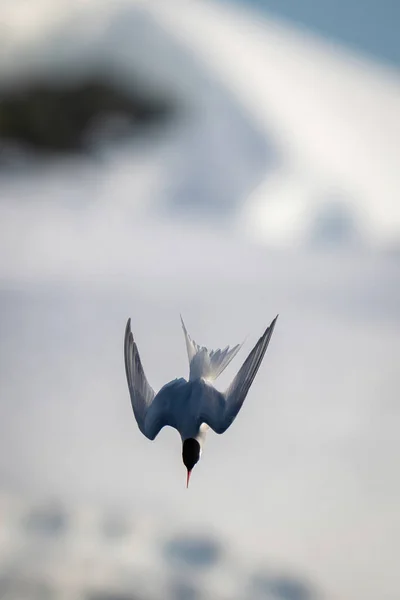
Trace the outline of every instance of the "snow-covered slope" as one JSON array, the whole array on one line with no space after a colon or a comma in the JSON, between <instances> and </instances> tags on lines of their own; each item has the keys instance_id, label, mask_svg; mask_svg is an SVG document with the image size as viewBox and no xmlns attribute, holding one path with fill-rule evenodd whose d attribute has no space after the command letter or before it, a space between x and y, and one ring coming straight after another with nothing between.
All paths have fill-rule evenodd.
<instances>
[{"instance_id":1,"label":"snow-covered slope","mask_svg":"<svg viewBox=\"0 0 400 600\"><path fill-rule=\"evenodd\" d=\"M251 17L243 10L238 12L207 2L196 2L180 6L178 11L157 8L157 14L208 66L241 101L265 135L272 136L284 159L277 169L267 176L248 202L243 204L243 210L238 219L240 228L246 222L250 235L256 234L258 239L275 243L304 241L310 226L325 203L339 204L347 211L365 242L380 246L398 244L400 233L400 173L398 156L400 151L400 77L398 73L356 57L319 39L314 39L282 25Z\"/></svg>"}]
</instances>

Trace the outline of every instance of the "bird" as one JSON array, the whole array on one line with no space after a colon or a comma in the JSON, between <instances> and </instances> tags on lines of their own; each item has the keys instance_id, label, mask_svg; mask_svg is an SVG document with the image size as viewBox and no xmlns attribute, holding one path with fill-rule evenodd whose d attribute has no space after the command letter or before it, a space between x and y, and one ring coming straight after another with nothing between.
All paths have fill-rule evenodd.
<instances>
[{"instance_id":1,"label":"bird","mask_svg":"<svg viewBox=\"0 0 400 600\"><path fill-rule=\"evenodd\" d=\"M156 393L148 382L143 368L138 349L131 330L131 317L127 321L124 340L124 354L125 370L133 412L139 429L146 438L153 441L163 427L168 426L177 429L182 441L182 459L186 469L186 487L188 487L192 471L201 457L207 431L211 428L216 434L222 434L230 427L240 410L261 364L268 346L279 315L277 315L266 329L253 348L225 392L218 391L214 386L214 382L243 347L243 342L233 347L228 346L224 349L210 350L203 346L199 346L189 335L182 317L181 322L185 339L189 363L189 379L177 378L167 383Z\"/></svg>"}]
</instances>

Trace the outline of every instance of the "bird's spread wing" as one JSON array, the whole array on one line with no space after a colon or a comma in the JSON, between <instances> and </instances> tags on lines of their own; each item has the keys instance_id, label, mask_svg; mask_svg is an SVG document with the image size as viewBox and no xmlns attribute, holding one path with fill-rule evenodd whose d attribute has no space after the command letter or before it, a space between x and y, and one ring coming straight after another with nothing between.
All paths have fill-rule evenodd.
<instances>
[{"instance_id":1,"label":"bird's spread wing","mask_svg":"<svg viewBox=\"0 0 400 600\"><path fill-rule=\"evenodd\" d=\"M147 437L145 426L145 420L148 409L151 405L155 396L154 391L149 384L145 375L141 362L139 353L131 331L130 319L128 319L125 332L124 347L125 368L128 386L130 394L133 411L140 430Z\"/></svg>"},{"instance_id":2,"label":"bird's spread wing","mask_svg":"<svg viewBox=\"0 0 400 600\"><path fill-rule=\"evenodd\" d=\"M181 378L172 381L163 386L160 391L156 395L147 412L144 426L145 434L149 439L154 440L162 428L166 426L172 427L176 429L181 433L179 427L182 417L186 412L189 406L189 400L192 390L185 379Z\"/></svg>"},{"instance_id":3,"label":"bird's spread wing","mask_svg":"<svg viewBox=\"0 0 400 600\"><path fill-rule=\"evenodd\" d=\"M253 349L242 366L229 387L223 395L211 386L207 386L207 390L203 397L201 404L201 411L200 419L208 425L217 433L223 433L231 425L241 408L262 361L271 338L278 316L277 316L266 330Z\"/></svg>"}]
</instances>

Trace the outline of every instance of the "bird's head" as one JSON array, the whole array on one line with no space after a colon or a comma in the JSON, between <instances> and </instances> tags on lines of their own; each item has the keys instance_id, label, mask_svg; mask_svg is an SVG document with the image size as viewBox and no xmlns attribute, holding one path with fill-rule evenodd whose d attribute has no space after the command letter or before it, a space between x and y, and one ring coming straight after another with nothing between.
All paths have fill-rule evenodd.
<instances>
[{"instance_id":1,"label":"bird's head","mask_svg":"<svg viewBox=\"0 0 400 600\"><path fill-rule=\"evenodd\" d=\"M195 465L199 460L201 455L201 447L199 443L196 439L192 438L188 438L183 441L182 456L183 462L187 470L187 488L189 485L189 481L192 470Z\"/></svg>"}]
</instances>

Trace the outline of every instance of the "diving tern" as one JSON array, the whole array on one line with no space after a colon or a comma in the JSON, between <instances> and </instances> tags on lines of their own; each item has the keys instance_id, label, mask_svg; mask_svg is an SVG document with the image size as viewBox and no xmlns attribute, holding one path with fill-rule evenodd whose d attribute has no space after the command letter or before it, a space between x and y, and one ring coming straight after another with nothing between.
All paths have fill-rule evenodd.
<instances>
[{"instance_id":1,"label":"diving tern","mask_svg":"<svg viewBox=\"0 0 400 600\"><path fill-rule=\"evenodd\" d=\"M232 348L228 346L224 349L211 350L199 345L190 337L181 316L181 321L185 338L189 362L189 380L178 378L166 384L156 394L149 384L143 369L138 349L131 330L131 318L128 319L125 332L124 347L125 371L134 415L140 430L148 439L153 440L164 426L170 426L178 431L182 440L182 458L187 471L186 487L188 487L192 469L200 459L207 429L211 428L215 433L222 434L231 425L241 408L262 361L271 338L278 316L278 314L255 345L230 385L224 393L217 390L212 384L240 350L243 344L238 344Z\"/></svg>"}]
</instances>

